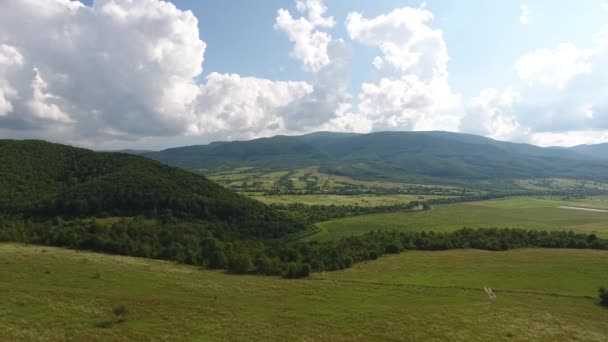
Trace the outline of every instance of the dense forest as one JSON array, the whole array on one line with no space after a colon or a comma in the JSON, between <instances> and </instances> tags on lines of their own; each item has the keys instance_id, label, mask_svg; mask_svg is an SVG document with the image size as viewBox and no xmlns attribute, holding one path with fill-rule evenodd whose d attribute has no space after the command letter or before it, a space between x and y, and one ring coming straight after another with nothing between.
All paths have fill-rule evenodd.
<instances>
[{"instance_id":1,"label":"dense forest","mask_svg":"<svg viewBox=\"0 0 608 342\"><path fill-rule=\"evenodd\" d=\"M307 229L306 225L263 204L225 189L202 176L141 157L127 154L98 152L39 141L15 141L5 140L0 142L0 212L6 216L19 217L42 221L58 217L66 219L96 217L142 215L153 218L175 217L182 220L195 220L222 227L222 234L240 238L275 238Z\"/></svg>"}]
</instances>

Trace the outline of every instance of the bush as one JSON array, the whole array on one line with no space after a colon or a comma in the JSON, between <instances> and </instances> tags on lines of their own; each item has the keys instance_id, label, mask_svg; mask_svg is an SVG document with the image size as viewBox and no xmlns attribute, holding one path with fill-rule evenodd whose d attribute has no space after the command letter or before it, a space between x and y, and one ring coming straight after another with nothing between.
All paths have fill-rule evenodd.
<instances>
[{"instance_id":1,"label":"bush","mask_svg":"<svg viewBox=\"0 0 608 342\"><path fill-rule=\"evenodd\" d=\"M600 287L599 290L599 295L600 303L603 307L604 306L608 307L608 289L607 291L604 287Z\"/></svg>"}]
</instances>

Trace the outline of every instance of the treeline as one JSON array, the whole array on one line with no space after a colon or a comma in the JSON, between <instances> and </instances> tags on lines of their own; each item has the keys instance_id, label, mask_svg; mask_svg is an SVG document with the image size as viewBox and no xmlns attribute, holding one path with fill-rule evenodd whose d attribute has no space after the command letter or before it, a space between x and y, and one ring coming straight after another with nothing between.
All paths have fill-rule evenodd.
<instances>
[{"instance_id":1,"label":"treeline","mask_svg":"<svg viewBox=\"0 0 608 342\"><path fill-rule=\"evenodd\" d=\"M441 250L469 248L497 251L528 247L553 248L608 249L608 241L591 234L583 234L564 231L540 231L516 229L463 229L448 233L377 231L358 236L328 242L275 240L235 239L222 235L225 228L222 224L205 222L163 222L141 218L121 220L112 224L102 224L93 219L65 221L60 219L44 222L0 220L0 241L11 241L90 250L101 252L175 261L211 269L224 269L230 272L242 274L248 273L284 276L290 278L306 277L310 272L331 271L348 268L357 262L376 259L385 254L398 253L409 250Z\"/></svg>"},{"instance_id":2,"label":"treeline","mask_svg":"<svg viewBox=\"0 0 608 342\"><path fill-rule=\"evenodd\" d=\"M337 218L378 213L413 211L427 210L431 207L427 203L418 201L412 201L406 204L400 204L388 206L364 206L342 205L308 205L300 203L280 204L271 204L272 208L290 215L300 222L314 223Z\"/></svg>"}]
</instances>

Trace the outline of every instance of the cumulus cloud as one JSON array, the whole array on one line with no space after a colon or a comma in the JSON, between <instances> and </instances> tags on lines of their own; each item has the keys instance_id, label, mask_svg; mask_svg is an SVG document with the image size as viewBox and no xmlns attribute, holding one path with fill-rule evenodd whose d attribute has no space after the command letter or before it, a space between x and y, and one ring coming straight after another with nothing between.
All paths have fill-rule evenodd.
<instances>
[{"instance_id":1,"label":"cumulus cloud","mask_svg":"<svg viewBox=\"0 0 608 342\"><path fill-rule=\"evenodd\" d=\"M333 38L326 32L321 31L314 29L317 27L325 27L329 28L335 25L334 17L325 17L324 15L327 9L323 3L319 0L298 0L296 4L298 11L307 16L294 19L289 11L284 9L278 9L277 16L275 22L275 29L285 32L290 40L294 45L290 53L291 57L302 61L307 69L311 71L316 72L330 63L330 57L328 53L328 47Z\"/></svg>"},{"instance_id":2,"label":"cumulus cloud","mask_svg":"<svg viewBox=\"0 0 608 342\"><path fill-rule=\"evenodd\" d=\"M591 58L594 53L592 49L582 49L578 48L572 44L566 43L560 45L555 49L539 49L528 53L520 57L515 65L516 70L518 75L521 79L533 84L560 88L564 88L571 79L580 75L587 74L592 71Z\"/></svg>"},{"instance_id":3,"label":"cumulus cloud","mask_svg":"<svg viewBox=\"0 0 608 342\"><path fill-rule=\"evenodd\" d=\"M467 115L464 119L461 129L467 132L479 134L500 140L521 140L529 133L528 129L522 126L518 120L517 115L519 110L518 106L522 100L522 96L510 87L501 91L493 88L488 88L481 91L479 95L470 100L467 110Z\"/></svg>"},{"instance_id":4,"label":"cumulus cloud","mask_svg":"<svg viewBox=\"0 0 608 342\"><path fill-rule=\"evenodd\" d=\"M141 134L174 134L183 130L188 121L184 104L193 101L199 89L191 79L201 73L205 43L199 39L196 18L189 12L180 11L170 3L153 0L131 1L109 0L94 1L92 8L78 2L65 0L39 1L27 1L7 0L0 15L0 31L5 33L4 44L11 46L23 56L19 72L2 73L2 77L15 89L19 100L14 102L9 121L23 127L41 125L39 118L67 124L71 122L82 135L99 134L100 130ZM4 126L10 124L5 121L0 124Z\"/></svg>"},{"instance_id":5,"label":"cumulus cloud","mask_svg":"<svg viewBox=\"0 0 608 342\"><path fill-rule=\"evenodd\" d=\"M452 92L448 80L447 65L449 58L442 31L429 26L433 16L431 12L423 8L410 8L406 7L372 18L365 18L361 13L353 12L348 15L346 25L351 38L363 44L379 48L382 54L375 57L372 64L378 69L379 79L374 82L367 82L362 85L359 97L359 112L373 120L375 129L396 129L429 130L434 129L457 130L459 125L460 107L460 97Z\"/></svg>"},{"instance_id":6,"label":"cumulus cloud","mask_svg":"<svg viewBox=\"0 0 608 342\"><path fill-rule=\"evenodd\" d=\"M305 97L313 92L313 87L304 82L280 82L251 77L241 77L236 74L226 74L212 73L206 77L206 82L201 86L199 94L194 103L193 112L197 114L197 118L188 128L188 134L197 135L219 132L228 132L233 135L244 137L253 137L257 135L265 135L278 131L284 130L286 123L280 109L295 101Z\"/></svg>"},{"instance_id":7,"label":"cumulus cloud","mask_svg":"<svg viewBox=\"0 0 608 342\"><path fill-rule=\"evenodd\" d=\"M292 132L307 132L318 129L344 130L347 126L345 117L352 118L350 101L352 97L348 90L352 49L343 39L334 39L326 32L317 30L313 32L313 28L318 27L332 28L335 23L333 17L324 17L327 9L321 0L311 0L303 1L299 0L295 2L298 11L307 16L293 19L288 11L283 9L278 11L275 27L285 32L294 45L292 56L297 57L312 74L313 78L312 84L313 90L309 95L291 103L282 109L286 129ZM315 46L308 43L315 37L323 37L323 46ZM299 29L306 26L306 30ZM359 129L363 126L358 124Z\"/></svg>"},{"instance_id":8,"label":"cumulus cloud","mask_svg":"<svg viewBox=\"0 0 608 342\"><path fill-rule=\"evenodd\" d=\"M509 88L504 90L486 89L473 99L467 109L467 116L463 121L462 130L486 135L500 139L526 141L544 146L553 145L562 145L569 146L584 143L593 143L605 141L608 124L608 53L608 25L599 30L592 40L593 44L588 49L565 43L551 49L541 49L524 54L514 65L523 83L514 90Z\"/></svg>"},{"instance_id":9,"label":"cumulus cloud","mask_svg":"<svg viewBox=\"0 0 608 342\"><path fill-rule=\"evenodd\" d=\"M278 109L311 93L312 86L304 82L281 82L235 75L210 74L201 85L194 81L202 72L206 44L200 39L196 17L189 11L182 11L169 2L158 0L95 0L90 8L77 1L63 0L36 1L6 0L0 13L0 129L8 136L28 136L49 137L89 145L114 140L126 140L154 136L233 134L251 135L283 130L286 125ZM323 19L324 8L314 1L301 4L317 25L329 26L329 18Z\"/></svg>"}]
</instances>

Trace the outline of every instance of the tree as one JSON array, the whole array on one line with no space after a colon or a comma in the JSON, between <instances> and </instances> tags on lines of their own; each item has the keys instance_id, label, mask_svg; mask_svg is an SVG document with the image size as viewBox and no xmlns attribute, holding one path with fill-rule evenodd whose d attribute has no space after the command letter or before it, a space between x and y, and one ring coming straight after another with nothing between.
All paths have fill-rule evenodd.
<instances>
[{"instance_id":1,"label":"tree","mask_svg":"<svg viewBox=\"0 0 608 342\"><path fill-rule=\"evenodd\" d=\"M245 253L241 253L231 260L230 269L234 272L241 274L249 273L253 271L254 267L251 256Z\"/></svg>"}]
</instances>

